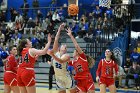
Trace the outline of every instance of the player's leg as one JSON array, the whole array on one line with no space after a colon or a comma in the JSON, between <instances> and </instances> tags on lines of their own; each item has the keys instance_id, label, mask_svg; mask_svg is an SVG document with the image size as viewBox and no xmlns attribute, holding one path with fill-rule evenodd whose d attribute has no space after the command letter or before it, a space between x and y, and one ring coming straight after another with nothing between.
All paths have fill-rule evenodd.
<instances>
[{"instance_id":1,"label":"player's leg","mask_svg":"<svg viewBox=\"0 0 140 93\"><path fill-rule=\"evenodd\" d=\"M19 87L20 91L20 93L27 93L26 87L22 86L24 87Z\"/></svg>"},{"instance_id":2,"label":"player's leg","mask_svg":"<svg viewBox=\"0 0 140 93\"><path fill-rule=\"evenodd\" d=\"M71 93L77 93L76 88L77 90L75 83L75 81L70 74L67 74L65 79L65 83L66 87L69 91Z\"/></svg>"},{"instance_id":3,"label":"player's leg","mask_svg":"<svg viewBox=\"0 0 140 93\"><path fill-rule=\"evenodd\" d=\"M100 84L100 93L106 93L106 85L104 84Z\"/></svg>"},{"instance_id":4,"label":"player's leg","mask_svg":"<svg viewBox=\"0 0 140 93\"><path fill-rule=\"evenodd\" d=\"M36 93L35 82L35 74L33 70L27 70L27 69L22 73L21 78L21 79L25 87L26 91L25 93L27 92L28 93ZM30 73L30 74L29 75L29 73ZM27 77L28 77L28 78L27 79ZM24 92L23 91L23 93L24 93Z\"/></svg>"},{"instance_id":5,"label":"player's leg","mask_svg":"<svg viewBox=\"0 0 140 93\"><path fill-rule=\"evenodd\" d=\"M71 93L77 93L76 88L73 88L69 90L70 92Z\"/></svg>"},{"instance_id":6,"label":"player's leg","mask_svg":"<svg viewBox=\"0 0 140 93\"><path fill-rule=\"evenodd\" d=\"M109 88L110 93L116 93L116 89L115 85L111 85L107 88Z\"/></svg>"},{"instance_id":7,"label":"player's leg","mask_svg":"<svg viewBox=\"0 0 140 93\"><path fill-rule=\"evenodd\" d=\"M86 78L87 82L86 80L87 84L86 83L87 88L86 89L88 90L87 93L95 93L95 88L93 79L91 75L91 73L88 78L87 80Z\"/></svg>"},{"instance_id":8,"label":"player's leg","mask_svg":"<svg viewBox=\"0 0 140 93\"><path fill-rule=\"evenodd\" d=\"M36 89L35 84L34 86L26 87L27 91L27 93L36 93Z\"/></svg>"},{"instance_id":9,"label":"player's leg","mask_svg":"<svg viewBox=\"0 0 140 93\"><path fill-rule=\"evenodd\" d=\"M85 93L87 92L80 91L77 93Z\"/></svg>"},{"instance_id":10,"label":"player's leg","mask_svg":"<svg viewBox=\"0 0 140 93\"><path fill-rule=\"evenodd\" d=\"M13 93L20 93L19 87L17 86L11 86L11 91L12 89Z\"/></svg>"},{"instance_id":11,"label":"player's leg","mask_svg":"<svg viewBox=\"0 0 140 93\"><path fill-rule=\"evenodd\" d=\"M66 93L66 90L58 90L58 93Z\"/></svg>"},{"instance_id":12,"label":"player's leg","mask_svg":"<svg viewBox=\"0 0 140 93\"><path fill-rule=\"evenodd\" d=\"M4 93L10 93L11 91L11 89L9 85L4 85Z\"/></svg>"},{"instance_id":13,"label":"player's leg","mask_svg":"<svg viewBox=\"0 0 140 93\"><path fill-rule=\"evenodd\" d=\"M95 90L89 90L88 93L95 93Z\"/></svg>"}]
</instances>

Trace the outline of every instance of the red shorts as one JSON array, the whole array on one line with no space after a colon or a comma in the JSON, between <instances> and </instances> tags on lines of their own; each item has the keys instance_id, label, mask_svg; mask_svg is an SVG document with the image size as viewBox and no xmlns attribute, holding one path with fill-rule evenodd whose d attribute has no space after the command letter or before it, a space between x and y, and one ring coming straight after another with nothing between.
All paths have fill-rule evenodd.
<instances>
[{"instance_id":1,"label":"red shorts","mask_svg":"<svg viewBox=\"0 0 140 93\"><path fill-rule=\"evenodd\" d=\"M89 73L88 78L79 79L75 80L77 81L77 87L78 91L87 92L90 90L95 90L95 88L93 80L91 74L90 75Z\"/></svg>"},{"instance_id":2,"label":"red shorts","mask_svg":"<svg viewBox=\"0 0 140 93\"><path fill-rule=\"evenodd\" d=\"M35 85L35 73L33 69L19 68L18 67L17 76L18 86L31 86Z\"/></svg>"},{"instance_id":3,"label":"red shorts","mask_svg":"<svg viewBox=\"0 0 140 93\"><path fill-rule=\"evenodd\" d=\"M6 85L13 86L17 86L17 75L15 73L9 72L5 72L4 75L4 84Z\"/></svg>"},{"instance_id":4,"label":"red shorts","mask_svg":"<svg viewBox=\"0 0 140 93\"><path fill-rule=\"evenodd\" d=\"M114 85L115 80L112 78L110 78L100 77L99 84L105 84L107 87L111 85Z\"/></svg>"}]
</instances>

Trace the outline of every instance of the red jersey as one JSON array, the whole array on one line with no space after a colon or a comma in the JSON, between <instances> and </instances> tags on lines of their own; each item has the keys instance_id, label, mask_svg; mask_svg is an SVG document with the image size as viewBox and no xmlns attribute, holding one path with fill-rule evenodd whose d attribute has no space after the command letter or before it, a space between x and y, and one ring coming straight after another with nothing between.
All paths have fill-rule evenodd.
<instances>
[{"instance_id":1,"label":"red jersey","mask_svg":"<svg viewBox=\"0 0 140 93\"><path fill-rule=\"evenodd\" d=\"M70 61L69 64L69 65L73 66L76 72L76 76L84 76L88 74L86 73L90 73L88 66L88 63L86 57L84 53L83 53L81 54L80 54L77 60Z\"/></svg>"},{"instance_id":2,"label":"red jersey","mask_svg":"<svg viewBox=\"0 0 140 93\"><path fill-rule=\"evenodd\" d=\"M21 57L19 65L19 68L34 68L34 65L36 61L36 57L32 57L29 53L29 48L24 48L21 53L22 56Z\"/></svg>"},{"instance_id":3,"label":"red jersey","mask_svg":"<svg viewBox=\"0 0 140 93\"><path fill-rule=\"evenodd\" d=\"M17 69L18 65L17 61L14 55L10 54L6 59L7 60L5 64L4 63L4 67L5 71L13 71L11 72L17 73Z\"/></svg>"},{"instance_id":4,"label":"red jersey","mask_svg":"<svg viewBox=\"0 0 140 93\"><path fill-rule=\"evenodd\" d=\"M96 76L99 76L109 78L114 78L114 74L116 74L117 76L118 70L118 65L112 60L108 61L105 59L101 59L103 60L100 60L97 71L96 72Z\"/></svg>"}]
</instances>

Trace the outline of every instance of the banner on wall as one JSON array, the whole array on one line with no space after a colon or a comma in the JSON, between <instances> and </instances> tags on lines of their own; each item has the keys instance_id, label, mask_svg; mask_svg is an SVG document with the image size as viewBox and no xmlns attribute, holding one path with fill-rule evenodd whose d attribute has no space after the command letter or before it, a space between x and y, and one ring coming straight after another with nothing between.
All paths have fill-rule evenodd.
<instances>
[{"instance_id":1,"label":"banner on wall","mask_svg":"<svg viewBox=\"0 0 140 93\"><path fill-rule=\"evenodd\" d=\"M119 61L120 65L122 65L123 59L123 55L122 51L120 47L114 47L113 50L113 52L118 61Z\"/></svg>"},{"instance_id":2,"label":"banner on wall","mask_svg":"<svg viewBox=\"0 0 140 93\"><path fill-rule=\"evenodd\" d=\"M128 35L127 30L124 34L115 39L115 41L111 44L109 48L112 49L115 56L118 60L120 64L120 66L123 66L125 61L127 47L128 41Z\"/></svg>"},{"instance_id":3,"label":"banner on wall","mask_svg":"<svg viewBox=\"0 0 140 93\"><path fill-rule=\"evenodd\" d=\"M1 0L0 6L0 10L6 10L7 8L7 0Z\"/></svg>"}]
</instances>

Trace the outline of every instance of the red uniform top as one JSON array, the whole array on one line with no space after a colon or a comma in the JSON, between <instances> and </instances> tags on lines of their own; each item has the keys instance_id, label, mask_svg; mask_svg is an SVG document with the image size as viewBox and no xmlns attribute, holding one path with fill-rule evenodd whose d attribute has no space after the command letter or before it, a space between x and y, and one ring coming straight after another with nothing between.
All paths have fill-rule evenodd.
<instances>
[{"instance_id":1,"label":"red uniform top","mask_svg":"<svg viewBox=\"0 0 140 93\"><path fill-rule=\"evenodd\" d=\"M105 59L101 59L103 60L100 60L97 71L96 72L96 76L99 76L109 78L114 78L114 74L116 74L117 76L118 70L118 65L112 60L108 61Z\"/></svg>"},{"instance_id":2,"label":"red uniform top","mask_svg":"<svg viewBox=\"0 0 140 93\"><path fill-rule=\"evenodd\" d=\"M75 77L80 77L78 78L86 76L90 73L88 66L88 63L86 57L84 53L83 53L81 54L80 54L77 60L70 61L69 64L70 65L74 67L76 73Z\"/></svg>"},{"instance_id":3,"label":"red uniform top","mask_svg":"<svg viewBox=\"0 0 140 93\"><path fill-rule=\"evenodd\" d=\"M21 57L19 65L19 68L34 68L34 65L36 61L36 58L31 56L29 53L29 48L24 48L21 53L22 56Z\"/></svg>"},{"instance_id":4,"label":"red uniform top","mask_svg":"<svg viewBox=\"0 0 140 93\"><path fill-rule=\"evenodd\" d=\"M17 73L17 69L18 65L17 61L14 55L10 54L6 59L7 60L4 66L5 71L11 71L15 73Z\"/></svg>"}]
</instances>

